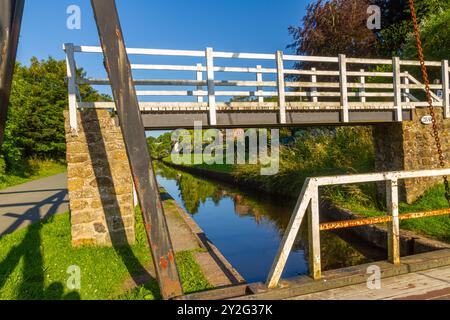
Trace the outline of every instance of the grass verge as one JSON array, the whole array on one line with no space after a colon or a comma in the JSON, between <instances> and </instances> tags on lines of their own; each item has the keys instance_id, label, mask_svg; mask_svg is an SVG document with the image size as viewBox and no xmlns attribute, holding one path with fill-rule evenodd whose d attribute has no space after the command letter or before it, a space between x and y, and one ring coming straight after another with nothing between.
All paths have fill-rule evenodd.
<instances>
[{"instance_id":1,"label":"grass verge","mask_svg":"<svg viewBox=\"0 0 450 320\"><path fill-rule=\"evenodd\" d=\"M17 170L0 176L0 190L13 186L22 184L30 181L47 177L61 173L66 171L66 165L62 162L55 161L49 160L29 160L27 167L21 170Z\"/></svg>"},{"instance_id":2,"label":"grass verge","mask_svg":"<svg viewBox=\"0 0 450 320\"><path fill-rule=\"evenodd\" d=\"M78 248L71 247L70 224L69 213L54 216L46 220L0 238L0 299L4 300L17 299L22 300L71 299L96 300L119 299L160 299L158 286L155 280L150 280L147 284L129 292L124 292L124 283L132 274L140 275L145 271L144 267L152 264L141 216L137 211L137 243L131 246L114 248L89 246ZM176 254L176 258L185 292L199 291L211 288L189 251ZM70 277L67 271L70 266L79 266L81 273L81 289L76 291L67 289L67 282Z\"/></svg>"}]
</instances>

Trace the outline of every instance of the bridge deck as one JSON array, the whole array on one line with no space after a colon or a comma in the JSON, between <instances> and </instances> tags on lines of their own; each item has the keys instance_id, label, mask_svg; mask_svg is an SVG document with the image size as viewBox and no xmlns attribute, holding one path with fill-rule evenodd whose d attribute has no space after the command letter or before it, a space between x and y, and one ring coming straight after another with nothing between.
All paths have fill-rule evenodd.
<instances>
[{"instance_id":1,"label":"bridge deck","mask_svg":"<svg viewBox=\"0 0 450 320\"><path fill-rule=\"evenodd\" d=\"M424 100L425 85L417 79L420 63L416 61L403 60L397 57L390 59L351 58L341 54L337 57L324 57L289 55L277 50L276 54L218 52L209 47L203 51L127 48L130 61L135 61L135 56L141 56L138 63L131 63L136 93L146 129L194 128L194 122L202 122L203 127L261 127L315 125L367 124L408 121L416 108L428 107L428 102ZM83 102L78 86L87 84L95 86L110 86L109 79L78 77L76 73L76 55L98 54L102 52L101 47L77 46L67 43L64 47L67 56L70 121L72 130L77 131L77 108L100 108L115 109L115 102ZM430 86L434 106L440 108L445 118L450 118L450 95L449 64L447 60L425 62L438 76ZM181 56L183 65L175 63ZM153 64L163 60L170 64ZM378 71L380 66L382 70L393 70L388 72Z\"/></svg>"},{"instance_id":2,"label":"bridge deck","mask_svg":"<svg viewBox=\"0 0 450 320\"><path fill-rule=\"evenodd\" d=\"M366 283L328 290L320 292L297 296L289 299L296 300L450 300L450 266L447 266L439 268L421 271L385 279L381 283L381 289L369 289Z\"/></svg>"}]
</instances>

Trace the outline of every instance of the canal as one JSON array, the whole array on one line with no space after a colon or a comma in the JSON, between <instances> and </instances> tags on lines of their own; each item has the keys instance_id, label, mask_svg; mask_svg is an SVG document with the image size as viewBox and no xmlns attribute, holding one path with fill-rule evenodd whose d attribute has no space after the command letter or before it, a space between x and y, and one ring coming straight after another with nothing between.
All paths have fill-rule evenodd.
<instances>
[{"instance_id":1,"label":"canal","mask_svg":"<svg viewBox=\"0 0 450 320\"><path fill-rule=\"evenodd\" d=\"M293 200L244 189L244 188L202 178L171 168L159 163L156 169L158 182L192 217L209 238L239 273L249 282L265 281L296 203ZM371 261L357 249L358 245L352 245L331 232L321 232L322 270L326 270L355 265ZM288 260L283 277L287 278L299 275L308 274L308 251L307 229L303 226L296 242L295 247Z\"/></svg>"}]
</instances>

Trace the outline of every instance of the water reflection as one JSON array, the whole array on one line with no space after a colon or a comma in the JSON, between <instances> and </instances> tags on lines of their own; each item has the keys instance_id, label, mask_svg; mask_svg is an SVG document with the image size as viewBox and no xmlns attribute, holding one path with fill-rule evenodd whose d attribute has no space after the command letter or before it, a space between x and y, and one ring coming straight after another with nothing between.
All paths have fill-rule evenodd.
<instances>
[{"instance_id":1,"label":"water reflection","mask_svg":"<svg viewBox=\"0 0 450 320\"><path fill-rule=\"evenodd\" d=\"M158 164L157 169L158 181L193 218L211 240L238 271L248 282L265 281L278 248L282 237L289 222L295 203L279 196L274 196L250 191L201 178ZM360 252L332 233L321 232L322 266L324 270L360 264L369 261ZM290 277L308 273L308 252L306 223L302 227L285 269L283 277Z\"/></svg>"}]
</instances>

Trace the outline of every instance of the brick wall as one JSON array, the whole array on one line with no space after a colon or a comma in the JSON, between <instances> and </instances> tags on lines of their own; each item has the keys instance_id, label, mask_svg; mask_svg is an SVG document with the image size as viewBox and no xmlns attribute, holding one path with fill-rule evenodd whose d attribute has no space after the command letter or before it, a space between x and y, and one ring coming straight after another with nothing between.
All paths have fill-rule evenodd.
<instances>
[{"instance_id":1,"label":"brick wall","mask_svg":"<svg viewBox=\"0 0 450 320\"><path fill-rule=\"evenodd\" d=\"M69 124L68 112L65 113L65 123L67 147L68 179L72 232L72 242L74 246L87 244L100 245L118 245L135 243L135 223L132 179L121 131L107 110L85 110L78 112L78 135L72 135Z\"/></svg>"},{"instance_id":2,"label":"brick wall","mask_svg":"<svg viewBox=\"0 0 450 320\"><path fill-rule=\"evenodd\" d=\"M432 133L432 126L421 124L421 118L426 115L430 115L427 108L415 109L413 120L400 123L394 123L382 124L374 126L373 131L374 140L376 155L376 169L378 172L385 171L408 170L419 170L440 168L434 140ZM436 178L425 178L405 180L400 186L400 195L402 201L413 202L422 195L424 191L442 181L441 177ZM439 108L436 114L441 140L442 147L447 160L450 156L450 119L443 120L442 112ZM383 187L379 186L380 192L384 192ZM450 164L448 160L446 164Z\"/></svg>"}]
</instances>

